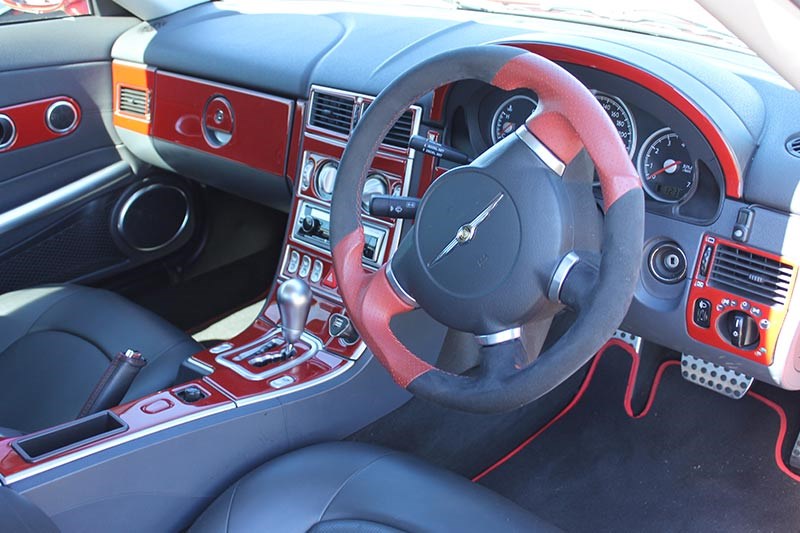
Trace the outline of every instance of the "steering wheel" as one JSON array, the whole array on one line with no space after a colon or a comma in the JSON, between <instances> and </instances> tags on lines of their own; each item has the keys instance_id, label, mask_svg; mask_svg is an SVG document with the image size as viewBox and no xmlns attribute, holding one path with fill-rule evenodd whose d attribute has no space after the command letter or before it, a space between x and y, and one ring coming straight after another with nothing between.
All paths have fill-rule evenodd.
<instances>
[{"instance_id":1,"label":"steering wheel","mask_svg":"<svg viewBox=\"0 0 800 533\"><path fill-rule=\"evenodd\" d=\"M644 201L639 178L613 123L589 90L563 68L540 56L513 47L490 45L464 48L438 55L407 71L382 91L361 119L342 156L332 202L331 233L334 268L346 310L371 351L388 370L395 382L416 395L456 409L485 413L511 410L541 397L582 367L617 329L630 304L642 261ZM423 195L414 224L389 262L372 274L362 267L364 236L360 213L361 191L373 157L389 129L408 107L440 86L464 79L477 79L504 90L531 89L540 97L537 109L524 125L466 166L457 167L440 176ZM467 375L456 375L434 367L410 352L390 331L391 318L419 307L446 326L474 334L480 346L481 364ZM571 201L564 170L584 146L596 167L605 204L599 264L576 249L586 212ZM543 354L528 354L520 338L523 324L550 319L566 305L578 312L570 329Z\"/></svg>"}]
</instances>

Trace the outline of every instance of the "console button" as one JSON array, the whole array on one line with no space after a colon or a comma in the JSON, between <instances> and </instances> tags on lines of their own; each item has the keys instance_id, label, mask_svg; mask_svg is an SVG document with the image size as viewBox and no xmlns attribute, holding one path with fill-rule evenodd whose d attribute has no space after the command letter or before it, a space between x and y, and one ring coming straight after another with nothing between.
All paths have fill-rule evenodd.
<instances>
[{"instance_id":1,"label":"console button","mask_svg":"<svg viewBox=\"0 0 800 533\"><path fill-rule=\"evenodd\" d=\"M310 281L314 283L318 283L321 280L323 271L323 263L319 260L314 260L313 267L311 272Z\"/></svg>"},{"instance_id":2,"label":"console button","mask_svg":"<svg viewBox=\"0 0 800 533\"><path fill-rule=\"evenodd\" d=\"M173 393L185 403L193 403L205 398L209 395L198 387L193 385Z\"/></svg>"},{"instance_id":3,"label":"console button","mask_svg":"<svg viewBox=\"0 0 800 533\"><path fill-rule=\"evenodd\" d=\"M310 257L304 255L302 258L301 265L299 271L299 275L302 279L308 276L311 269L311 261Z\"/></svg>"},{"instance_id":4,"label":"console button","mask_svg":"<svg viewBox=\"0 0 800 533\"><path fill-rule=\"evenodd\" d=\"M694 302L693 320L696 325L703 328L710 328L711 306L711 302L704 298L699 298Z\"/></svg>"},{"instance_id":5,"label":"console button","mask_svg":"<svg viewBox=\"0 0 800 533\"><path fill-rule=\"evenodd\" d=\"M290 385L295 382L295 378L289 375L285 375L271 381L269 383L272 388L279 389Z\"/></svg>"},{"instance_id":6,"label":"console button","mask_svg":"<svg viewBox=\"0 0 800 533\"><path fill-rule=\"evenodd\" d=\"M296 273L299 267L300 261L300 254L296 251L292 249L287 267L288 273L292 274Z\"/></svg>"},{"instance_id":7,"label":"console button","mask_svg":"<svg viewBox=\"0 0 800 533\"><path fill-rule=\"evenodd\" d=\"M331 315L329 322L329 332L332 337L337 338L344 344L349 346L358 342L359 336L348 317L338 313L336 313Z\"/></svg>"},{"instance_id":8,"label":"console button","mask_svg":"<svg viewBox=\"0 0 800 533\"><path fill-rule=\"evenodd\" d=\"M322 283L322 285L328 288L333 289L337 289L337 283L335 275L335 270L331 267L329 270Z\"/></svg>"},{"instance_id":9,"label":"console button","mask_svg":"<svg viewBox=\"0 0 800 533\"><path fill-rule=\"evenodd\" d=\"M151 402L141 407L142 411L148 414L156 414L160 412L164 411L172 407L173 403L166 399L161 398Z\"/></svg>"},{"instance_id":10,"label":"console button","mask_svg":"<svg viewBox=\"0 0 800 533\"><path fill-rule=\"evenodd\" d=\"M322 225L320 220L312 216L309 215L304 217L301 221L301 233L312 236L318 235Z\"/></svg>"}]
</instances>

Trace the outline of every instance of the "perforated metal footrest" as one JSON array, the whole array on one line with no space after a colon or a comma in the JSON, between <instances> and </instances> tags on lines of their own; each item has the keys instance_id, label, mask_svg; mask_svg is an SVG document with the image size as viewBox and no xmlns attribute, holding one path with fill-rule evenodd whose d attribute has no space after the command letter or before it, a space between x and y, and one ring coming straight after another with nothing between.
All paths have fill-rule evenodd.
<instances>
[{"instance_id":1,"label":"perforated metal footrest","mask_svg":"<svg viewBox=\"0 0 800 533\"><path fill-rule=\"evenodd\" d=\"M682 354L681 361L681 372L684 379L734 399L739 399L746 394L753 382L753 378L746 375L688 354Z\"/></svg>"},{"instance_id":2,"label":"perforated metal footrest","mask_svg":"<svg viewBox=\"0 0 800 533\"><path fill-rule=\"evenodd\" d=\"M616 330L612 336L613 339L617 339L630 345L637 353L641 354L641 350L642 340L639 336L633 334L622 330Z\"/></svg>"}]
</instances>

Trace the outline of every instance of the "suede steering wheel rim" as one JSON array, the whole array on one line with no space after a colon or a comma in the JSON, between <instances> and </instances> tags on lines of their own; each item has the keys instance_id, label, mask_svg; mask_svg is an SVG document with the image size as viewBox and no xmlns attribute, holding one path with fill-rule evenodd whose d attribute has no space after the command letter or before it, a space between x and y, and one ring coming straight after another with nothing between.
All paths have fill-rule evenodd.
<instances>
[{"instance_id":1,"label":"suede steering wheel rim","mask_svg":"<svg viewBox=\"0 0 800 533\"><path fill-rule=\"evenodd\" d=\"M339 287L347 312L370 349L399 385L416 395L456 409L484 413L511 410L543 396L585 364L610 337L626 315L638 278L642 257L644 206L641 182L610 119L586 87L561 67L538 55L508 46L487 45L459 49L438 55L404 73L377 96L354 130L340 163L332 202L331 223L332 256ZM361 191L372 160L385 134L408 107L440 86L465 79L477 79L505 90L530 89L540 97L537 109L524 125L468 166L454 169L441 176L425 193L414 225L403 239L393 258L376 272L368 273L361 263L364 236L360 213ZM412 354L389 329L392 317L420 307L448 326L475 334L481 345L481 366L468 376L446 373ZM576 214L565 197L561 173L584 147L596 166L604 199L601 254L598 266L575 253ZM519 337L520 327L529 321L552 315L566 304L579 312L573 326L552 346L532 362Z\"/></svg>"}]
</instances>

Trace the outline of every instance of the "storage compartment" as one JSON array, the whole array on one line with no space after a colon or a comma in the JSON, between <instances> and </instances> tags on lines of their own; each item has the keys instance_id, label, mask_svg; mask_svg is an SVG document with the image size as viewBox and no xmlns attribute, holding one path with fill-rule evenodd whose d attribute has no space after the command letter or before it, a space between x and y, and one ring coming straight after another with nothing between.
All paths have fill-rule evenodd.
<instances>
[{"instance_id":1,"label":"storage compartment","mask_svg":"<svg viewBox=\"0 0 800 533\"><path fill-rule=\"evenodd\" d=\"M103 411L83 418L33 435L24 437L14 442L11 446L28 462L35 463L50 457L127 430L128 426L115 413L108 411Z\"/></svg>"}]
</instances>

